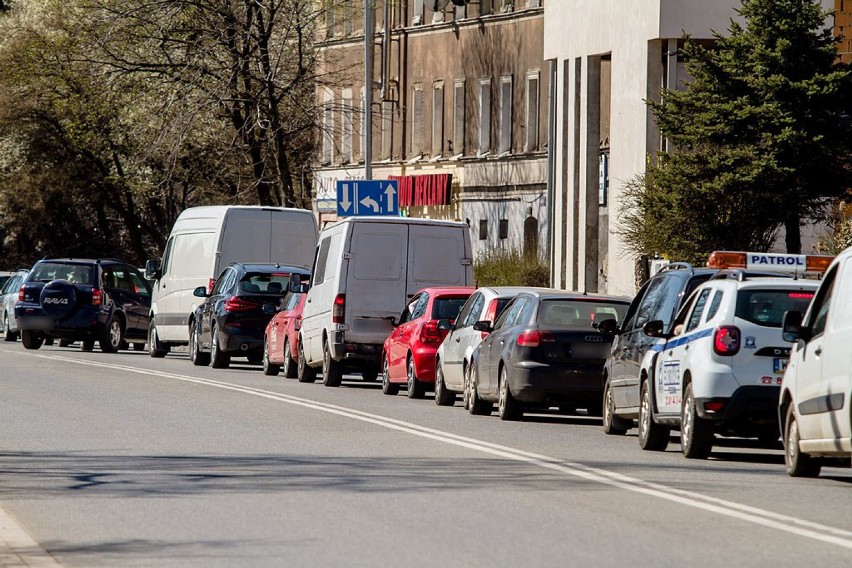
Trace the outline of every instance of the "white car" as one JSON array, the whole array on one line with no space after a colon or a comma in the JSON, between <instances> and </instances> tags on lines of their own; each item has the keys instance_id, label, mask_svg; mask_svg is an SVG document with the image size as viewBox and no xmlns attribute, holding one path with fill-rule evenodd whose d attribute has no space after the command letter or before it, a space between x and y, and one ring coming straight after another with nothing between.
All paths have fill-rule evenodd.
<instances>
[{"instance_id":1,"label":"white car","mask_svg":"<svg viewBox=\"0 0 852 568\"><path fill-rule=\"evenodd\" d=\"M642 363L639 420L639 441L642 449L662 451L668 446L670 428L680 429L683 454L689 458L706 458L712 450L715 435L756 437L766 444L777 443L779 433L776 408L790 349L782 339L781 327L785 311L805 311L819 284L816 280L787 277L753 277L740 270L724 270L695 290L676 318L669 334L662 335L662 322L654 321L645 324L645 333L667 340L647 353Z\"/></svg>"},{"instance_id":2,"label":"white car","mask_svg":"<svg viewBox=\"0 0 852 568\"><path fill-rule=\"evenodd\" d=\"M817 477L823 465L832 465L839 458L845 459L847 467L852 453L852 354L852 247L840 254L828 269L820 287L804 318L801 311L788 313L785 317L783 329L784 339L794 343L779 399L779 413L784 439L786 471L790 476Z\"/></svg>"},{"instance_id":3,"label":"white car","mask_svg":"<svg viewBox=\"0 0 852 568\"><path fill-rule=\"evenodd\" d=\"M464 393L464 407L468 408L468 375L472 353L487 334L473 329L473 324L478 321L488 320L492 325L504 307L518 294L529 289L522 287L481 287L472 294L463 306L454 324L438 349L436 356L435 401L437 405L448 406L454 404L457 393Z\"/></svg>"},{"instance_id":4,"label":"white car","mask_svg":"<svg viewBox=\"0 0 852 568\"><path fill-rule=\"evenodd\" d=\"M21 269L16 272L12 273L11 277L7 280L0 290L0 327L5 341L16 341L19 334L17 320L14 313L14 307L19 295L19 291L29 272L29 269Z\"/></svg>"}]
</instances>

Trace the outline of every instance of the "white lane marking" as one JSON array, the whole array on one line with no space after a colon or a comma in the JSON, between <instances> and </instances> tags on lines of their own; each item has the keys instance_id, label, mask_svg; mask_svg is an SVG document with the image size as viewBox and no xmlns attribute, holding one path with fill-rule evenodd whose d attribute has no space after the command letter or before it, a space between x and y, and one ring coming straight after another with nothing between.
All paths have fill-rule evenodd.
<instances>
[{"instance_id":1,"label":"white lane marking","mask_svg":"<svg viewBox=\"0 0 852 568\"><path fill-rule=\"evenodd\" d=\"M605 470L466 437L354 409L261 389L209 379L122 365L80 360L66 357L31 354L37 357L188 382L233 391L299 406L369 423L421 437L552 470L590 481L680 504L811 539L852 549L852 531L842 529L718 498L678 489Z\"/></svg>"},{"instance_id":2,"label":"white lane marking","mask_svg":"<svg viewBox=\"0 0 852 568\"><path fill-rule=\"evenodd\" d=\"M0 508L0 566L18 566L51 568L60 566L21 526L4 511Z\"/></svg>"}]
</instances>

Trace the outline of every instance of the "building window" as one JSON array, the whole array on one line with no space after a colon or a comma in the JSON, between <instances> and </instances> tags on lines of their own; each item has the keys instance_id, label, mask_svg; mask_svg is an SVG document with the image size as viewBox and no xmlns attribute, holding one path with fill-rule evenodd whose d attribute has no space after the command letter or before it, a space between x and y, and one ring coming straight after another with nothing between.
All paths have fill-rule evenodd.
<instances>
[{"instance_id":1,"label":"building window","mask_svg":"<svg viewBox=\"0 0 852 568\"><path fill-rule=\"evenodd\" d=\"M393 102L389 101L383 101L381 107L381 122L382 126L381 147L381 159L386 160L391 158L393 127L393 118L392 114L393 110Z\"/></svg>"},{"instance_id":2,"label":"building window","mask_svg":"<svg viewBox=\"0 0 852 568\"><path fill-rule=\"evenodd\" d=\"M488 236L488 221L483 219L479 221L479 240L486 240Z\"/></svg>"},{"instance_id":3,"label":"building window","mask_svg":"<svg viewBox=\"0 0 852 568\"><path fill-rule=\"evenodd\" d=\"M457 80L454 85L454 99L453 122L453 136L451 152L454 156L460 156L464 155L465 149L464 139L465 129L465 80Z\"/></svg>"},{"instance_id":4,"label":"building window","mask_svg":"<svg viewBox=\"0 0 852 568\"><path fill-rule=\"evenodd\" d=\"M413 0L413 5L412 26L422 25L424 21L424 0Z\"/></svg>"},{"instance_id":5,"label":"building window","mask_svg":"<svg viewBox=\"0 0 852 568\"><path fill-rule=\"evenodd\" d=\"M499 219L498 234L499 239L508 239L509 225L508 219Z\"/></svg>"},{"instance_id":6,"label":"building window","mask_svg":"<svg viewBox=\"0 0 852 568\"><path fill-rule=\"evenodd\" d=\"M513 11L514 7L514 0L498 0L498 3L501 7L501 11L505 13Z\"/></svg>"},{"instance_id":7,"label":"building window","mask_svg":"<svg viewBox=\"0 0 852 568\"><path fill-rule=\"evenodd\" d=\"M346 37L352 35L353 31L353 21L355 17L355 12L353 8L353 0L344 0L342 8L343 29L343 33Z\"/></svg>"},{"instance_id":8,"label":"building window","mask_svg":"<svg viewBox=\"0 0 852 568\"><path fill-rule=\"evenodd\" d=\"M480 0L480 16L488 15L492 14L493 9L492 5L495 0ZM496 1L502 1L498 0Z\"/></svg>"},{"instance_id":9,"label":"building window","mask_svg":"<svg viewBox=\"0 0 852 568\"><path fill-rule=\"evenodd\" d=\"M526 105L525 138L524 149L527 153L537 151L539 144L539 72L532 72L527 75L526 96Z\"/></svg>"},{"instance_id":10,"label":"building window","mask_svg":"<svg viewBox=\"0 0 852 568\"><path fill-rule=\"evenodd\" d=\"M541 5L541 0L529 0L528 3L528 7L531 8L539 8Z\"/></svg>"},{"instance_id":11,"label":"building window","mask_svg":"<svg viewBox=\"0 0 852 568\"><path fill-rule=\"evenodd\" d=\"M479 142L478 155L483 156L489 153L490 149L491 117L491 78L486 78L479 81L480 92L479 103Z\"/></svg>"},{"instance_id":12,"label":"building window","mask_svg":"<svg viewBox=\"0 0 852 568\"><path fill-rule=\"evenodd\" d=\"M467 18L467 5L454 5L454 20L460 20Z\"/></svg>"},{"instance_id":13,"label":"building window","mask_svg":"<svg viewBox=\"0 0 852 568\"><path fill-rule=\"evenodd\" d=\"M322 164L331 164L333 157L333 128L334 124L333 117L333 107L330 93L326 93L323 110L322 143Z\"/></svg>"},{"instance_id":14,"label":"building window","mask_svg":"<svg viewBox=\"0 0 852 568\"><path fill-rule=\"evenodd\" d=\"M364 157L364 137L365 133L364 128L366 117L365 101L366 95L364 87L361 87L359 97L359 106L356 119L356 126L354 129L355 134L353 140L353 144L357 149L355 153L357 161L363 161Z\"/></svg>"},{"instance_id":15,"label":"building window","mask_svg":"<svg viewBox=\"0 0 852 568\"><path fill-rule=\"evenodd\" d=\"M513 83L512 76L502 76L500 82L500 110L499 141L498 154L503 154L511 152L512 132L512 106L513 102L512 91Z\"/></svg>"},{"instance_id":16,"label":"building window","mask_svg":"<svg viewBox=\"0 0 852 568\"><path fill-rule=\"evenodd\" d=\"M444 86L443 81L436 81L433 86L432 109L432 157L441 157L443 154L443 139L444 131L443 126L444 120Z\"/></svg>"},{"instance_id":17,"label":"building window","mask_svg":"<svg viewBox=\"0 0 852 568\"><path fill-rule=\"evenodd\" d=\"M326 8L325 18L326 22L326 38L330 39L334 37L334 30L335 20L334 7L329 4Z\"/></svg>"},{"instance_id":18,"label":"building window","mask_svg":"<svg viewBox=\"0 0 852 568\"><path fill-rule=\"evenodd\" d=\"M342 163L348 163L352 162L353 119L353 102L351 89L346 89L343 93L342 125L341 156Z\"/></svg>"},{"instance_id":19,"label":"building window","mask_svg":"<svg viewBox=\"0 0 852 568\"><path fill-rule=\"evenodd\" d=\"M412 100L412 125L411 148L411 157L415 158L423 154L423 130L424 126L423 119L423 96L422 85L416 84L413 89Z\"/></svg>"}]
</instances>

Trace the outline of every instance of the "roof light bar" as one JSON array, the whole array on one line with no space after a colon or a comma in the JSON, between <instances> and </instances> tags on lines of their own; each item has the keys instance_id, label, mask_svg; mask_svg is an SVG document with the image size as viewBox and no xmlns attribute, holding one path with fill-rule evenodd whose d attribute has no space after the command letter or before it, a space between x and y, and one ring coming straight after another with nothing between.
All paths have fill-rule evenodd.
<instances>
[{"instance_id":1,"label":"roof light bar","mask_svg":"<svg viewBox=\"0 0 852 568\"><path fill-rule=\"evenodd\" d=\"M807 255L752 252L716 251L709 256L707 267L719 269L736 268L769 270L781 272L801 274L807 272L814 272L821 273L826 271L833 260L834 256Z\"/></svg>"}]
</instances>

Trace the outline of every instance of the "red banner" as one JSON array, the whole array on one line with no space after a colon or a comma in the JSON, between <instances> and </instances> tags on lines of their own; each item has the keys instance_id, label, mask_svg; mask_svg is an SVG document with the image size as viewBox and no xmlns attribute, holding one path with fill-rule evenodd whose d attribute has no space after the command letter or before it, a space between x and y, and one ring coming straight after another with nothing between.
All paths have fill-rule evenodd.
<instances>
[{"instance_id":1,"label":"red banner","mask_svg":"<svg viewBox=\"0 0 852 568\"><path fill-rule=\"evenodd\" d=\"M430 174L428 175L398 176L388 176L388 179L397 181L399 190L399 207L433 205L447 205L451 203L451 194L452 174Z\"/></svg>"}]
</instances>

